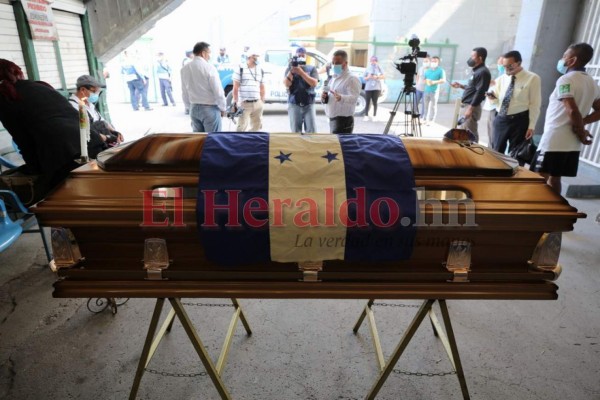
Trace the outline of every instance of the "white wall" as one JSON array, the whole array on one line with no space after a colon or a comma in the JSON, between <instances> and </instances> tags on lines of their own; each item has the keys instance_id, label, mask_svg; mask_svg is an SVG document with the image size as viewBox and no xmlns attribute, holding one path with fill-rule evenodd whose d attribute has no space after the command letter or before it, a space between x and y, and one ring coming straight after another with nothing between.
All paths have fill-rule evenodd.
<instances>
[{"instance_id":1,"label":"white wall","mask_svg":"<svg viewBox=\"0 0 600 400\"><path fill-rule=\"evenodd\" d=\"M414 33L418 35L422 43L426 41L438 43L447 42L458 45L455 76L447 78L461 79L465 78L464 73L468 69L466 61L474 47L485 47L488 51L487 65L494 64L499 55L511 49L517 29L522 0L499 1L492 0L373 0L373 9L371 17L371 37L379 41L402 41ZM442 60L446 70L450 71L449 60Z\"/></svg>"}]
</instances>

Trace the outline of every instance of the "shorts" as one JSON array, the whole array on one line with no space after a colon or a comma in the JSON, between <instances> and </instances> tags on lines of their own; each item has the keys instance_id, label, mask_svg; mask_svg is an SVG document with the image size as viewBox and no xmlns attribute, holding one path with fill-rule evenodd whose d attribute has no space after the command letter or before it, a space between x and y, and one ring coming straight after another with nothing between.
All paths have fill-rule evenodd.
<instances>
[{"instance_id":1,"label":"shorts","mask_svg":"<svg viewBox=\"0 0 600 400\"><path fill-rule=\"evenodd\" d=\"M554 177L559 177L564 176L571 177L575 177L577 174L580 153L579 151L563 152L553 152L551 151L543 153L537 151L534 156L530 169L535 172L544 173Z\"/></svg>"}]
</instances>

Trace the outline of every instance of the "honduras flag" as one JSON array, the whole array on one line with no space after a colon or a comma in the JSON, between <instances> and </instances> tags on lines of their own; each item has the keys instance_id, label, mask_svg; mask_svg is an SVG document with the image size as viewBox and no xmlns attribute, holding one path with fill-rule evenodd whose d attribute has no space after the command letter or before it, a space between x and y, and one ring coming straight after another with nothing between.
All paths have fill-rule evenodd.
<instances>
[{"instance_id":1,"label":"honduras flag","mask_svg":"<svg viewBox=\"0 0 600 400\"><path fill-rule=\"evenodd\" d=\"M206 257L213 262L226 265L254 264L264 262L296 262L334 260L363 261L392 261L410 258L414 244L417 204L413 171L406 149L398 136L363 134L342 135L322 134L309 135L254 133L212 133L206 137L201 158L197 207L197 221Z\"/></svg>"}]
</instances>

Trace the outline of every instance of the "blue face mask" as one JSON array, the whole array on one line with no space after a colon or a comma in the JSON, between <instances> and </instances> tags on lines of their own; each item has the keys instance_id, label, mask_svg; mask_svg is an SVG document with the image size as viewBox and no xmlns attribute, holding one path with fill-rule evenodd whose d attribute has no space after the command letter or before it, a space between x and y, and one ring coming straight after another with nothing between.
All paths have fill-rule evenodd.
<instances>
[{"instance_id":1,"label":"blue face mask","mask_svg":"<svg viewBox=\"0 0 600 400\"><path fill-rule=\"evenodd\" d=\"M568 69L568 68L565 64L564 58L563 60L562 58L558 60L557 65L557 71L562 74L566 74Z\"/></svg>"},{"instance_id":2,"label":"blue face mask","mask_svg":"<svg viewBox=\"0 0 600 400\"><path fill-rule=\"evenodd\" d=\"M503 75L505 72L505 67L502 65L498 65L497 68L499 75Z\"/></svg>"},{"instance_id":3,"label":"blue face mask","mask_svg":"<svg viewBox=\"0 0 600 400\"><path fill-rule=\"evenodd\" d=\"M334 64L332 68L333 72L335 75L339 75L342 74L343 69L341 64Z\"/></svg>"},{"instance_id":4,"label":"blue face mask","mask_svg":"<svg viewBox=\"0 0 600 400\"><path fill-rule=\"evenodd\" d=\"M89 97L88 96L88 101L95 104L96 103L98 102L99 98L99 94L97 93L91 93Z\"/></svg>"}]
</instances>

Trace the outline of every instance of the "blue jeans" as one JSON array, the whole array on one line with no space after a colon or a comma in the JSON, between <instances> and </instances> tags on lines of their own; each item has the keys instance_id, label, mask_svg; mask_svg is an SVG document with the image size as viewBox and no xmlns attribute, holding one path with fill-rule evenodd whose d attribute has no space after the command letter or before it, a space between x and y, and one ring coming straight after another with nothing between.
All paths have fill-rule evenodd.
<instances>
[{"instance_id":1,"label":"blue jeans","mask_svg":"<svg viewBox=\"0 0 600 400\"><path fill-rule=\"evenodd\" d=\"M175 102L172 93L172 88L171 81L167 79L159 79L160 85L160 91L164 106L168 106L167 99L167 95L172 105L175 106Z\"/></svg>"},{"instance_id":2,"label":"blue jeans","mask_svg":"<svg viewBox=\"0 0 600 400\"><path fill-rule=\"evenodd\" d=\"M191 125L194 132L216 132L221 131L221 125L222 121L221 116L221 112L217 105L210 105L192 104L190 108Z\"/></svg>"},{"instance_id":3,"label":"blue jeans","mask_svg":"<svg viewBox=\"0 0 600 400\"><path fill-rule=\"evenodd\" d=\"M139 104L138 104L140 96L142 100L142 106L146 109L150 108L148 103L147 96L147 88L145 87L142 79L135 79L127 82L130 93L130 98L131 104L134 110L139 110Z\"/></svg>"},{"instance_id":4,"label":"blue jeans","mask_svg":"<svg viewBox=\"0 0 600 400\"><path fill-rule=\"evenodd\" d=\"M425 112L426 112L424 104L424 92L422 91L416 90L416 95L417 111L420 115L421 118L425 118Z\"/></svg>"},{"instance_id":5,"label":"blue jeans","mask_svg":"<svg viewBox=\"0 0 600 400\"><path fill-rule=\"evenodd\" d=\"M304 123L304 133L316 133L316 112L313 103L305 106L299 106L295 104L288 103L288 110L290 121L290 126L291 132L298 133L302 133Z\"/></svg>"}]
</instances>

